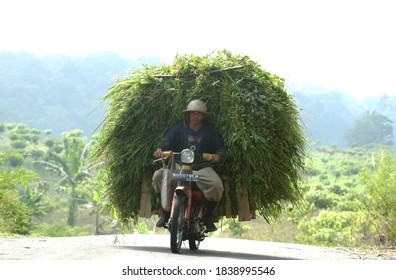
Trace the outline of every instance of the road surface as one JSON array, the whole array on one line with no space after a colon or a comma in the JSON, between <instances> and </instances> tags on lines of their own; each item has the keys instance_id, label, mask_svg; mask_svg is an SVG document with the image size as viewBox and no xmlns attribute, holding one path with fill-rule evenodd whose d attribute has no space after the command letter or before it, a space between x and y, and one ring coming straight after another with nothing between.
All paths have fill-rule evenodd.
<instances>
[{"instance_id":1,"label":"road surface","mask_svg":"<svg viewBox=\"0 0 396 280\"><path fill-rule=\"evenodd\" d=\"M181 259L186 260L199 259L203 257L207 260L312 260L333 260L380 259L379 256L365 254L346 249L273 242L269 242L238 239L210 237L201 242L199 251L189 251L188 242L182 245L181 254L172 254L169 247L169 235L133 234L113 236L113 235L69 237L0 237L0 260L107 260L122 259L157 260Z\"/></svg>"}]
</instances>

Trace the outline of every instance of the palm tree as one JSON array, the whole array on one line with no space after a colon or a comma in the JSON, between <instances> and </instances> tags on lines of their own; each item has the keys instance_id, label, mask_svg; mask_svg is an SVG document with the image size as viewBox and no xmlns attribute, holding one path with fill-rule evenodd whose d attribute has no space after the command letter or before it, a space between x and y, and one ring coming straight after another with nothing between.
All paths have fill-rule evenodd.
<instances>
[{"instance_id":1,"label":"palm tree","mask_svg":"<svg viewBox=\"0 0 396 280\"><path fill-rule=\"evenodd\" d=\"M91 166L87 166L88 152L89 144L85 144L84 140L81 136L83 132L80 130L72 130L74 131L62 133L64 150L62 154L60 155L50 152L49 153L46 161L36 161L35 164L44 168L58 175L60 179L58 183L62 186L71 188L70 195L70 202L68 218L68 224L71 226L75 226L76 221L76 217L78 197L76 191L77 187L85 178L90 176L90 172Z\"/></svg>"}]
</instances>

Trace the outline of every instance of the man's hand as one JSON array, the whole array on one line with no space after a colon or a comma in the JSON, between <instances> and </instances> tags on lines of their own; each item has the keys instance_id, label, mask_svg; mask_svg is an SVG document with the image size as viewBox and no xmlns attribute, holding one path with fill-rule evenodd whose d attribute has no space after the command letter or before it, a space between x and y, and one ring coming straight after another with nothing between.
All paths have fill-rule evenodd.
<instances>
[{"instance_id":1,"label":"man's hand","mask_svg":"<svg viewBox=\"0 0 396 280\"><path fill-rule=\"evenodd\" d=\"M203 156L204 159L211 162L216 163L218 163L220 160L220 156L218 154L214 154L204 153Z\"/></svg>"},{"instance_id":2,"label":"man's hand","mask_svg":"<svg viewBox=\"0 0 396 280\"><path fill-rule=\"evenodd\" d=\"M163 152L161 148L156 148L158 149L154 152L153 156L154 154L154 157L158 158L162 158L163 156Z\"/></svg>"},{"instance_id":3,"label":"man's hand","mask_svg":"<svg viewBox=\"0 0 396 280\"><path fill-rule=\"evenodd\" d=\"M220 156L217 154L213 154L212 159L211 161L215 163L218 163L220 160Z\"/></svg>"}]
</instances>

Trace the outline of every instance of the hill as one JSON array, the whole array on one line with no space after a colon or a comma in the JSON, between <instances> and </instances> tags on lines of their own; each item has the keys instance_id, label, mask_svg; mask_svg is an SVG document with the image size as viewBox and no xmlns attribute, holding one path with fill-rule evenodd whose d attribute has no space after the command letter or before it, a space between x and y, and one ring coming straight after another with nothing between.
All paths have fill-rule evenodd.
<instances>
[{"instance_id":1,"label":"hill","mask_svg":"<svg viewBox=\"0 0 396 280\"><path fill-rule=\"evenodd\" d=\"M54 135L58 135L62 132L81 128L85 133L90 134L95 131L102 119L103 108L98 108L98 102L117 78L127 75L131 70L144 64L153 63L159 63L159 59L153 58L146 58L138 61L128 60L114 53L103 53L82 57L55 56L37 57L27 53L19 52L15 53L5 52L0 52L0 123L24 123L39 129L49 129L53 131Z\"/></svg>"},{"instance_id":2,"label":"hill","mask_svg":"<svg viewBox=\"0 0 396 280\"><path fill-rule=\"evenodd\" d=\"M20 52L0 52L0 123L24 123L41 130L51 129L56 137L64 131L70 131L74 129L82 129L86 135L92 134L100 125L103 118L103 106L98 106L100 100L110 88L116 79L127 75L135 68L143 65L158 64L162 63L160 59L155 57L144 58L140 60L130 60L111 52L95 54L83 57L72 57L60 55L54 56L38 57L28 53ZM377 111L392 120L396 119L396 97L383 96L379 98L371 97L359 102L343 92L335 91L311 85L289 85L289 92L294 95L297 103L302 109L301 113L310 139L324 145L335 144L341 146L346 146L345 134L359 117L366 111Z\"/></svg>"}]
</instances>

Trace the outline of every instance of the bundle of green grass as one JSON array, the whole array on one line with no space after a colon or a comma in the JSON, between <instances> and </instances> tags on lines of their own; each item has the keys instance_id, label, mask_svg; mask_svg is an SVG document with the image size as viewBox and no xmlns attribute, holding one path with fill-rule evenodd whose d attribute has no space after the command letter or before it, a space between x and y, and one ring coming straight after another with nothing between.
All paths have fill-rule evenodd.
<instances>
[{"instance_id":1,"label":"bundle of green grass","mask_svg":"<svg viewBox=\"0 0 396 280\"><path fill-rule=\"evenodd\" d=\"M143 203L153 211L157 209L156 197L151 186L151 178L154 171L161 166L153 163L153 153L157 143L171 126L182 120L182 111L192 99L199 99L205 102L211 115L210 119L223 137L227 150L226 160L218 170L227 187L218 212L218 216L237 217L244 222L258 215L263 217L268 221L278 218L286 206L297 205L300 199L301 177L303 175L306 155L306 142L301 121L299 110L292 96L286 92L283 79L264 70L247 56L233 54L225 50L202 57L192 55L176 56L172 64L164 65L145 66L132 72L132 74L115 82L103 99L108 109L100 133L95 155L102 162L107 174L107 201L113 206L121 220L125 221L142 217L141 211Z\"/></svg>"}]
</instances>

